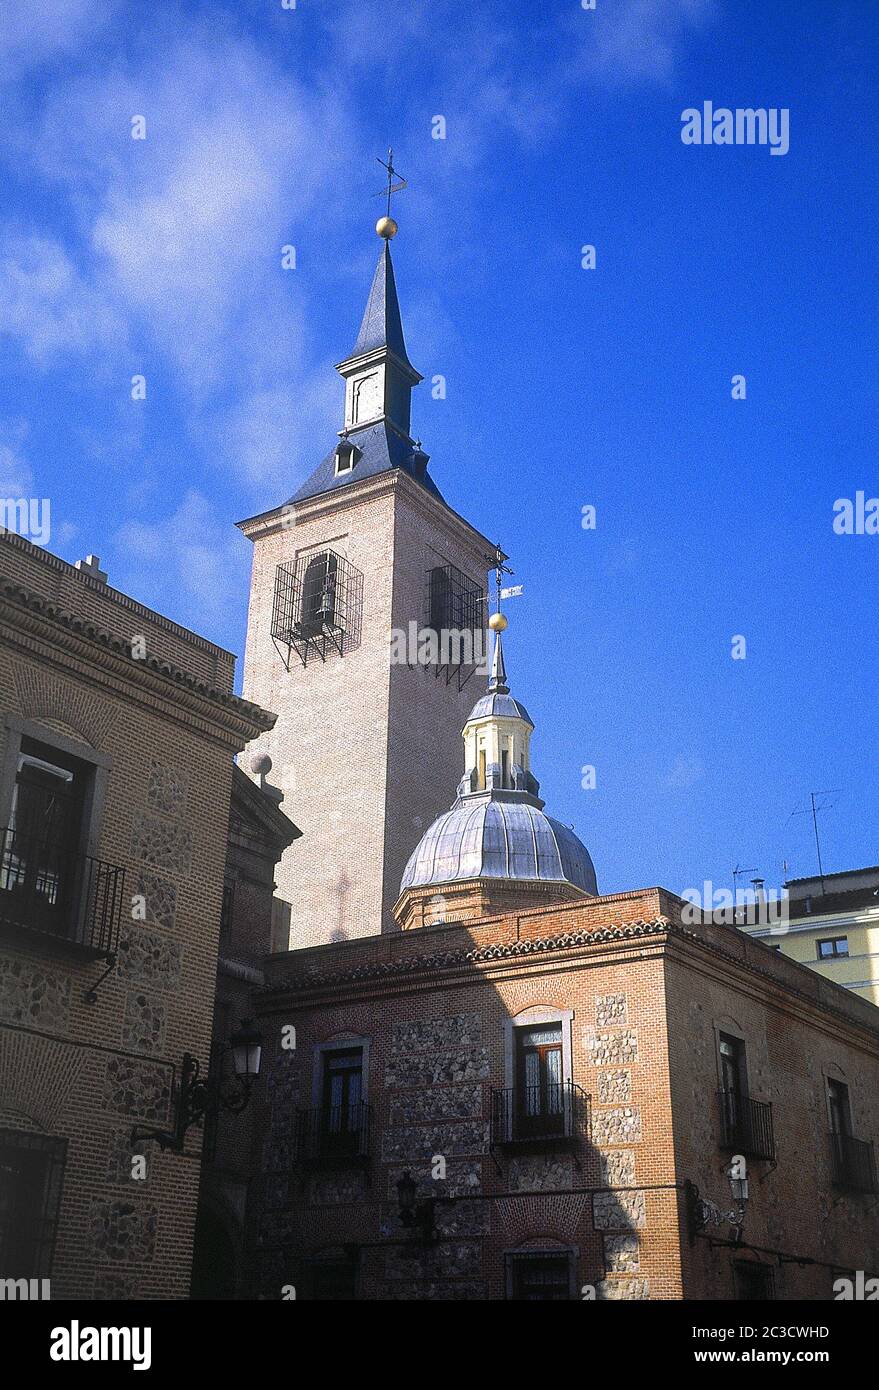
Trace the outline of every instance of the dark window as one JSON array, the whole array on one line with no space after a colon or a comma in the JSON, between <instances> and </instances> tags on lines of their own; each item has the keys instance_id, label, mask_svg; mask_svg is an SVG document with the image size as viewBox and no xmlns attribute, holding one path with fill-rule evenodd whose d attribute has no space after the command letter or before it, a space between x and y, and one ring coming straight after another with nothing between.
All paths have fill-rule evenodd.
<instances>
[{"instance_id":1,"label":"dark window","mask_svg":"<svg viewBox=\"0 0 879 1390\"><path fill-rule=\"evenodd\" d=\"M519 1301L568 1301L571 1297L571 1261L569 1253L551 1253L517 1254L507 1255L508 1269L507 1287L509 1299Z\"/></svg>"},{"instance_id":2,"label":"dark window","mask_svg":"<svg viewBox=\"0 0 879 1390\"><path fill-rule=\"evenodd\" d=\"M223 887L220 926L220 933L221 939L227 938L232 930L236 886L234 880L225 880Z\"/></svg>"},{"instance_id":3,"label":"dark window","mask_svg":"<svg viewBox=\"0 0 879 1390\"><path fill-rule=\"evenodd\" d=\"M829 1077L827 1083L828 1104L831 1128L831 1132L836 1135L849 1136L852 1132L849 1088L845 1083Z\"/></svg>"},{"instance_id":4,"label":"dark window","mask_svg":"<svg viewBox=\"0 0 879 1390\"><path fill-rule=\"evenodd\" d=\"M337 558L332 551L310 559L304 574L299 622L302 635L308 637L318 636L333 628L335 622Z\"/></svg>"},{"instance_id":5,"label":"dark window","mask_svg":"<svg viewBox=\"0 0 879 1390\"><path fill-rule=\"evenodd\" d=\"M719 1044L721 1075L721 1094L724 1111L724 1119L727 1132L734 1133L740 1129L743 1119L743 1102L747 1092L745 1044L741 1039L722 1033L719 1039Z\"/></svg>"},{"instance_id":6,"label":"dark window","mask_svg":"<svg viewBox=\"0 0 879 1390\"><path fill-rule=\"evenodd\" d=\"M849 953L847 936L818 940L817 945L818 959L830 959L836 957L847 957Z\"/></svg>"},{"instance_id":7,"label":"dark window","mask_svg":"<svg viewBox=\"0 0 879 1390\"><path fill-rule=\"evenodd\" d=\"M753 1261L736 1261L734 1265L736 1299L746 1301L767 1301L775 1299L775 1284L773 1268Z\"/></svg>"},{"instance_id":8,"label":"dark window","mask_svg":"<svg viewBox=\"0 0 879 1390\"><path fill-rule=\"evenodd\" d=\"M324 660L333 649L341 656L359 646L362 627L363 575L334 551L326 551L278 565L276 570L271 629L274 642L287 647L286 663L289 670L293 650L305 666L312 656Z\"/></svg>"},{"instance_id":9,"label":"dark window","mask_svg":"<svg viewBox=\"0 0 879 1390\"><path fill-rule=\"evenodd\" d=\"M517 1055L517 1078L516 1096L517 1128L522 1138L531 1133L535 1136L564 1132L565 1118L561 1024L516 1029Z\"/></svg>"},{"instance_id":10,"label":"dark window","mask_svg":"<svg viewBox=\"0 0 879 1390\"><path fill-rule=\"evenodd\" d=\"M360 1048L323 1053L322 1127L324 1150L343 1152L356 1149L362 1125L363 1052Z\"/></svg>"},{"instance_id":11,"label":"dark window","mask_svg":"<svg viewBox=\"0 0 879 1390\"><path fill-rule=\"evenodd\" d=\"M451 603L452 585L450 567L438 567L429 572L429 626L433 631L438 632L451 626L452 601Z\"/></svg>"},{"instance_id":12,"label":"dark window","mask_svg":"<svg viewBox=\"0 0 879 1390\"><path fill-rule=\"evenodd\" d=\"M502 777L501 784L503 788L510 788L510 783L509 760L510 755L507 749L501 750L501 767Z\"/></svg>"},{"instance_id":13,"label":"dark window","mask_svg":"<svg viewBox=\"0 0 879 1390\"><path fill-rule=\"evenodd\" d=\"M38 930L67 934L71 921L77 885L78 852L81 847L85 793L93 771L79 760L25 737L21 743L9 828L5 833L0 875L0 889L20 902L26 924Z\"/></svg>"},{"instance_id":14,"label":"dark window","mask_svg":"<svg viewBox=\"0 0 879 1390\"><path fill-rule=\"evenodd\" d=\"M66 1150L66 1140L36 1136L3 1129L0 1133L0 1277L19 1279L50 1276Z\"/></svg>"}]
</instances>

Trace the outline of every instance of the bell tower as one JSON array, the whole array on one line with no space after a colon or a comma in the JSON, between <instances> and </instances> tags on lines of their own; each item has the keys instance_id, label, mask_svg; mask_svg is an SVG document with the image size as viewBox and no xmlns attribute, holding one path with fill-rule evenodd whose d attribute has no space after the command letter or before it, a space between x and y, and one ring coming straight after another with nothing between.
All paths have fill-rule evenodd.
<instances>
[{"instance_id":1,"label":"bell tower","mask_svg":"<svg viewBox=\"0 0 879 1390\"><path fill-rule=\"evenodd\" d=\"M404 867L420 837L442 809L443 789L458 778L461 731L485 673L486 571L494 563L495 547L447 504L428 469L429 457L410 433L410 394L422 379L407 355L390 246L398 227L388 213L376 226L382 245L355 347L336 367L345 382L344 418L336 442L292 498L238 525L254 546L242 695L278 714L277 723L241 756L242 768L278 788L302 835L285 853L275 875L279 917L289 917L290 949L396 930L392 911Z\"/></svg>"}]
</instances>

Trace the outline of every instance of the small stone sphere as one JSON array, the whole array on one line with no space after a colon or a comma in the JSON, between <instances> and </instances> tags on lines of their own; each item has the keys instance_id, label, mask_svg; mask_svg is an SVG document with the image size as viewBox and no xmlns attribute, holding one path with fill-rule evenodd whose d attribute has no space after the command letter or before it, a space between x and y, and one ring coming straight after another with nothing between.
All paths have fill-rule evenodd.
<instances>
[{"instance_id":1,"label":"small stone sphere","mask_svg":"<svg viewBox=\"0 0 879 1390\"><path fill-rule=\"evenodd\" d=\"M267 753L256 753L251 757L250 764L252 772L258 775L266 775L272 770L272 759Z\"/></svg>"},{"instance_id":2,"label":"small stone sphere","mask_svg":"<svg viewBox=\"0 0 879 1390\"><path fill-rule=\"evenodd\" d=\"M508 621L502 613L497 612L490 615L488 621L488 625L491 630L499 633L505 631L508 626Z\"/></svg>"},{"instance_id":3,"label":"small stone sphere","mask_svg":"<svg viewBox=\"0 0 879 1390\"><path fill-rule=\"evenodd\" d=\"M393 218L386 216L379 219L376 225L376 231L379 236L387 240L391 239L398 233L398 225Z\"/></svg>"}]
</instances>

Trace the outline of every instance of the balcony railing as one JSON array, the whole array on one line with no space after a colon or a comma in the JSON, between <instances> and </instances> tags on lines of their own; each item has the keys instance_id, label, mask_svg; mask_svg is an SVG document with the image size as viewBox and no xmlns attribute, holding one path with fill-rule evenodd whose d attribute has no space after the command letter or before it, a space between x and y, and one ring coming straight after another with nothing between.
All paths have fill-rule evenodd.
<instances>
[{"instance_id":1,"label":"balcony railing","mask_svg":"<svg viewBox=\"0 0 879 1390\"><path fill-rule=\"evenodd\" d=\"M38 837L7 828L0 830L0 924L60 939L86 949L96 955L111 956L116 949L124 885L124 869L89 856L48 846Z\"/></svg>"},{"instance_id":2,"label":"balcony railing","mask_svg":"<svg viewBox=\"0 0 879 1390\"><path fill-rule=\"evenodd\" d=\"M341 1166L367 1163L370 1155L371 1121L371 1108L365 1101L348 1105L302 1110L298 1112L295 1129L295 1150L298 1162L306 1166Z\"/></svg>"},{"instance_id":3,"label":"balcony railing","mask_svg":"<svg viewBox=\"0 0 879 1390\"><path fill-rule=\"evenodd\" d=\"M849 1135L837 1133L830 1133L833 1183L852 1192L873 1193L877 1192L875 1160L872 1142L861 1140Z\"/></svg>"},{"instance_id":4,"label":"balcony railing","mask_svg":"<svg viewBox=\"0 0 879 1390\"><path fill-rule=\"evenodd\" d=\"M584 1131L587 1120L587 1095L571 1081L539 1087L527 1087L492 1091L491 1141L493 1146L560 1143L573 1140Z\"/></svg>"},{"instance_id":5,"label":"balcony railing","mask_svg":"<svg viewBox=\"0 0 879 1390\"><path fill-rule=\"evenodd\" d=\"M747 1157L774 1160L776 1156L772 1109L771 1103L757 1101L744 1094L722 1089L718 1094L719 1098L723 1146Z\"/></svg>"}]
</instances>

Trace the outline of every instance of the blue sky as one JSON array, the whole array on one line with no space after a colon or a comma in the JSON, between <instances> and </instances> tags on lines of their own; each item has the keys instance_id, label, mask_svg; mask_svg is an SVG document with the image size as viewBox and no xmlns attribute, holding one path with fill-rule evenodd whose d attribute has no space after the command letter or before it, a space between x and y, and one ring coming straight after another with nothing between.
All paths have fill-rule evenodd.
<instances>
[{"instance_id":1,"label":"blue sky","mask_svg":"<svg viewBox=\"0 0 879 1390\"><path fill-rule=\"evenodd\" d=\"M594 854L601 889L729 883L735 864L758 870L771 886L814 869L808 791L835 788L822 822L825 869L879 861L876 579L879 537L834 535L833 501L879 493L876 465L876 9L860 0L601 0L588 12L576 0L392 3L381 0L250 0L141 4L131 0L7 0L0 18L3 196L0 218L0 493L51 498L52 548L70 560L98 551L113 584L241 653L250 551L231 523L284 500L326 452L341 422L341 385L331 366L352 346L377 253L378 155L391 143L410 186L399 198L395 262L410 356L426 377L446 376L446 400L416 391L413 421L448 501L508 550L525 595L512 603L508 659L514 685L538 723L533 755L550 811L576 826ZM790 150L682 145L680 112L703 103L790 109ZM147 400L130 400L132 375L146 376ZM581 245L597 246L596 270L581 269ZM731 400L731 377L746 376L747 400ZM147 140L131 140L131 116L146 117ZM281 269L282 245L296 246L297 270ZM597 530L582 530L582 506L597 507ZM596 789L580 789L584 764L596 766ZM746 637L747 659L731 659L733 636ZM433 116L446 117L446 140L432 139Z\"/></svg>"}]
</instances>

